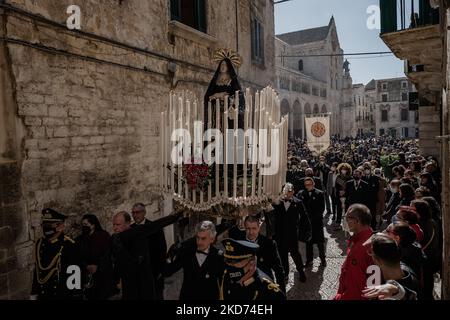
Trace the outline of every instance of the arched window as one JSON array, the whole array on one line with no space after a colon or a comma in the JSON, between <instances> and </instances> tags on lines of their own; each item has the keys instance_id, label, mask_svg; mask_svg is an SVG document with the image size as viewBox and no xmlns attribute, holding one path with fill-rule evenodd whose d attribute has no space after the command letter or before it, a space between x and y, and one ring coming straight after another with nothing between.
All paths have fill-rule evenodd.
<instances>
[{"instance_id":1,"label":"arched window","mask_svg":"<svg viewBox=\"0 0 450 320\"><path fill-rule=\"evenodd\" d=\"M281 115L283 116L290 113L290 107L289 102L285 99L283 99L281 103Z\"/></svg>"},{"instance_id":2,"label":"arched window","mask_svg":"<svg viewBox=\"0 0 450 320\"><path fill-rule=\"evenodd\" d=\"M312 113L316 114L319 114L320 112L319 106L316 104L314 106L314 112Z\"/></svg>"},{"instance_id":3,"label":"arched window","mask_svg":"<svg viewBox=\"0 0 450 320\"><path fill-rule=\"evenodd\" d=\"M311 114L312 112L311 107L309 103L306 103L305 106L305 114Z\"/></svg>"},{"instance_id":4,"label":"arched window","mask_svg":"<svg viewBox=\"0 0 450 320\"><path fill-rule=\"evenodd\" d=\"M303 71L304 66L303 61L304 60L299 60L298 65L298 67L299 71Z\"/></svg>"},{"instance_id":5,"label":"arched window","mask_svg":"<svg viewBox=\"0 0 450 320\"><path fill-rule=\"evenodd\" d=\"M326 113L328 112L327 107L328 106L324 105L323 104L321 112L325 114Z\"/></svg>"}]
</instances>

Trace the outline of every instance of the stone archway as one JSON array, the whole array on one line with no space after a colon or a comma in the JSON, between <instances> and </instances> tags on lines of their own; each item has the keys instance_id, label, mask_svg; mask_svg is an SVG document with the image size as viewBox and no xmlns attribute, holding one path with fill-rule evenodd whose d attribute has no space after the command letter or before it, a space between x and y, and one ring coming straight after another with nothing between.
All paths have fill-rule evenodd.
<instances>
[{"instance_id":1,"label":"stone archway","mask_svg":"<svg viewBox=\"0 0 450 320\"><path fill-rule=\"evenodd\" d=\"M292 137L293 135L293 129L292 131L293 123L293 114L290 105L289 101L287 99L283 99L281 103L280 109L281 116L289 115L289 137Z\"/></svg>"},{"instance_id":2,"label":"stone archway","mask_svg":"<svg viewBox=\"0 0 450 320\"><path fill-rule=\"evenodd\" d=\"M304 109L304 113L307 114L311 114L312 112L311 105L308 103L306 103Z\"/></svg>"},{"instance_id":3,"label":"stone archway","mask_svg":"<svg viewBox=\"0 0 450 320\"><path fill-rule=\"evenodd\" d=\"M290 105L288 100L287 99L283 99L281 103L281 108L280 113L281 111L281 116L283 116L290 113Z\"/></svg>"},{"instance_id":4,"label":"stone archway","mask_svg":"<svg viewBox=\"0 0 450 320\"><path fill-rule=\"evenodd\" d=\"M293 136L296 137L303 138L303 127L304 127L303 123L303 121L304 123L302 110L300 102L296 100L293 105Z\"/></svg>"},{"instance_id":5,"label":"stone archway","mask_svg":"<svg viewBox=\"0 0 450 320\"><path fill-rule=\"evenodd\" d=\"M316 104L314 105L313 114L319 114L320 112L320 110L318 104Z\"/></svg>"}]
</instances>

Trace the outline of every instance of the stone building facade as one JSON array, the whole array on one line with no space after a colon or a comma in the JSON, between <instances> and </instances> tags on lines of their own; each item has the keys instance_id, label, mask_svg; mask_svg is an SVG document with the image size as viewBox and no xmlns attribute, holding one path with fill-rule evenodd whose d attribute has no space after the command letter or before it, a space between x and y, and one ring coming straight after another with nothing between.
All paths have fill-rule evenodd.
<instances>
[{"instance_id":1,"label":"stone building facade","mask_svg":"<svg viewBox=\"0 0 450 320\"><path fill-rule=\"evenodd\" d=\"M41 210L45 207L52 207L70 216L68 233L77 234L81 215L89 212L97 214L107 230L111 230L111 215L121 209L129 210L133 203L139 201L147 204L148 218L157 218L170 212L170 204L153 191L158 182L159 114L168 108L168 95L171 90L191 90L201 99L216 67L211 58L216 48L230 48L240 53L244 62L239 72L242 86L258 89L274 83L274 23L273 0L219 1L190 0L187 6L179 6L179 1L144 1L44 0L38 1L8 0L0 2L0 128L0 299L27 298L30 288L34 242L40 236ZM68 5L79 5L81 12L81 31L67 29L66 24ZM194 12L197 20L188 19Z\"/></svg>"},{"instance_id":2,"label":"stone building facade","mask_svg":"<svg viewBox=\"0 0 450 320\"><path fill-rule=\"evenodd\" d=\"M383 79L375 81L376 92L375 109L374 115L375 121L375 131L377 135L381 135L388 134L396 137L409 139L410 138L419 138L419 116L418 111L411 111L409 108L409 93L414 91L413 84L406 78L395 78L393 79Z\"/></svg>"},{"instance_id":3,"label":"stone building facade","mask_svg":"<svg viewBox=\"0 0 450 320\"><path fill-rule=\"evenodd\" d=\"M289 111L292 120L290 129L291 135L304 138L304 118L305 114L331 113L331 133L336 134L342 132L341 109L344 102L344 90L347 83L343 69L343 51L340 47L335 20L332 16L327 26L303 30L277 35L275 40L276 84L282 103L282 109L285 114ZM319 57L313 55L329 55Z\"/></svg>"},{"instance_id":4,"label":"stone building facade","mask_svg":"<svg viewBox=\"0 0 450 320\"><path fill-rule=\"evenodd\" d=\"M366 87L362 84L358 84L353 86L353 93L352 97L355 108L355 129L354 135L369 134L373 134L375 129L374 123L374 117L372 109L372 103L369 102L370 98L366 91Z\"/></svg>"}]
</instances>

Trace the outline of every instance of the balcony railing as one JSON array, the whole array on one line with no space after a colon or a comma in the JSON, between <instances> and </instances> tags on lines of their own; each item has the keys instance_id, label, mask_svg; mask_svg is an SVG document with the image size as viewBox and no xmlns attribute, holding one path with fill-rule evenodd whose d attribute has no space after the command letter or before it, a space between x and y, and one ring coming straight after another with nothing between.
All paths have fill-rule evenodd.
<instances>
[{"instance_id":1,"label":"balcony railing","mask_svg":"<svg viewBox=\"0 0 450 320\"><path fill-rule=\"evenodd\" d=\"M439 9L433 9L430 4L430 0L380 0L381 22L381 34L399 31L432 25L439 24Z\"/></svg>"}]
</instances>

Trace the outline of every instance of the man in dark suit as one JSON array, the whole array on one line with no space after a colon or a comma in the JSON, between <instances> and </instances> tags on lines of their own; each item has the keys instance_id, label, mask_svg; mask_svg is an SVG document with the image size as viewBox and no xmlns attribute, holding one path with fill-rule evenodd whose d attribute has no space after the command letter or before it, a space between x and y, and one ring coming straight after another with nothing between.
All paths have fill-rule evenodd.
<instances>
[{"instance_id":1,"label":"man in dark suit","mask_svg":"<svg viewBox=\"0 0 450 320\"><path fill-rule=\"evenodd\" d=\"M364 172L362 177L362 181L366 182L368 185L368 194L366 195L367 199L367 205L372 215L372 221L371 225L372 229L376 230L377 224L376 206L378 199L378 193L380 182L379 178L377 176L373 175L371 165L369 161L363 164Z\"/></svg>"},{"instance_id":2,"label":"man in dark suit","mask_svg":"<svg viewBox=\"0 0 450 320\"><path fill-rule=\"evenodd\" d=\"M304 271L304 266L298 243L299 239L299 233L298 228L309 224L309 231L310 229L310 223L305 211L303 203L298 199L294 197L294 186L288 182L283 189L283 197L279 203L274 203L274 233L273 238L276 242L278 247L282 264L285 272L285 276L289 276L289 266L288 253L290 253L293 259L299 274L299 280L302 282L306 282L306 275Z\"/></svg>"},{"instance_id":3,"label":"man in dark suit","mask_svg":"<svg viewBox=\"0 0 450 320\"><path fill-rule=\"evenodd\" d=\"M115 280L119 283L122 290L122 300L154 300L158 299L155 287L155 282L149 253L148 238L161 230L165 227L175 222L184 214L180 212L159 219L148 224L140 225L131 228L131 215L123 211L114 215L113 220L113 228L114 234L112 238L112 253L114 266Z\"/></svg>"},{"instance_id":4,"label":"man in dark suit","mask_svg":"<svg viewBox=\"0 0 450 320\"><path fill-rule=\"evenodd\" d=\"M345 201L346 211L352 204L362 204L368 206L367 198L369 190L368 184L364 181L362 181L362 177L363 171L361 168L356 168L353 173L353 179L348 181L345 186L345 190L346 202Z\"/></svg>"},{"instance_id":5,"label":"man in dark suit","mask_svg":"<svg viewBox=\"0 0 450 320\"><path fill-rule=\"evenodd\" d=\"M155 287L158 300L164 300L163 296L164 288L164 279L162 276L162 270L165 264L165 260L167 252L167 246L165 237L163 229L159 229L156 233L149 236L148 239L149 256L155 282ZM135 223L130 226L133 228L139 225L147 225L153 222L145 218L146 214L146 209L144 204L140 203L137 203L133 205L131 212Z\"/></svg>"},{"instance_id":6,"label":"man in dark suit","mask_svg":"<svg viewBox=\"0 0 450 320\"><path fill-rule=\"evenodd\" d=\"M219 277L223 272L224 266L223 257L219 254L219 250L213 246L217 235L215 225L210 221L203 221L196 226L196 236L184 242L179 250L175 253L175 257L172 262L166 265L163 271L164 277L169 277L178 271L183 267L183 281L180 293L180 300L202 300L215 301L219 299L219 290L218 281Z\"/></svg>"},{"instance_id":7,"label":"man in dark suit","mask_svg":"<svg viewBox=\"0 0 450 320\"><path fill-rule=\"evenodd\" d=\"M258 244L259 248L257 252L257 267L262 271L273 279L280 287L283 292L286 292L285 275L276 243L260 233L262 222L258 215L250 215L246 217L244 222L245 230L239 234L235 234L234 240L244 240Z\"/></svg>"},{"instance_id":8,"label":"man in dark suit","mask_svg":"<svg viewBox=\"0 0 450 320\"><path fill-rule=\"evenodd\" d=\"M313 244L317 244L319 251L319 256L321 260L321 266L326 267L325 250L325 243L323 219L325 208L324 192L315 188L315 184L313 178L307 178L304 180L305 190L301 191L297 196L303 203L310 220L312 228L312 240L306 243L307 259L306 265L312 264L313 258Z\"/></svg>"},{"instance_id":9,"label":"man in dark suit","mask_svg":"<svg viewBox=\"0 0 450 320\"><path fill-rule=\"evenodd\" d=\"M305 189L304 183L306 178L311 178L313 179L315 183L316 189L321 190L323 190L323 186L321 180L317 177L314 176L314 171L312 168L308 168L305 172L306 176L301 179L300 182L301 183L300 187L300 191Z\"/></svg>"},{"instance_id":10,"label":"man in dark suit","mask_svg":"<svg viewBox=\"0 0 450 320\"><path fill-rule=\"evenodd\" d=\"M331 206L330 195L327 190L329 174L331 170L330 165L326 164L326 160L324 155L319 157L319 162L314 168L314 170L321 182L321 187L323 188L319 189L324 192L324 196L326 208L328 213L331 213Z\"/></svg>"}]
</instances>

